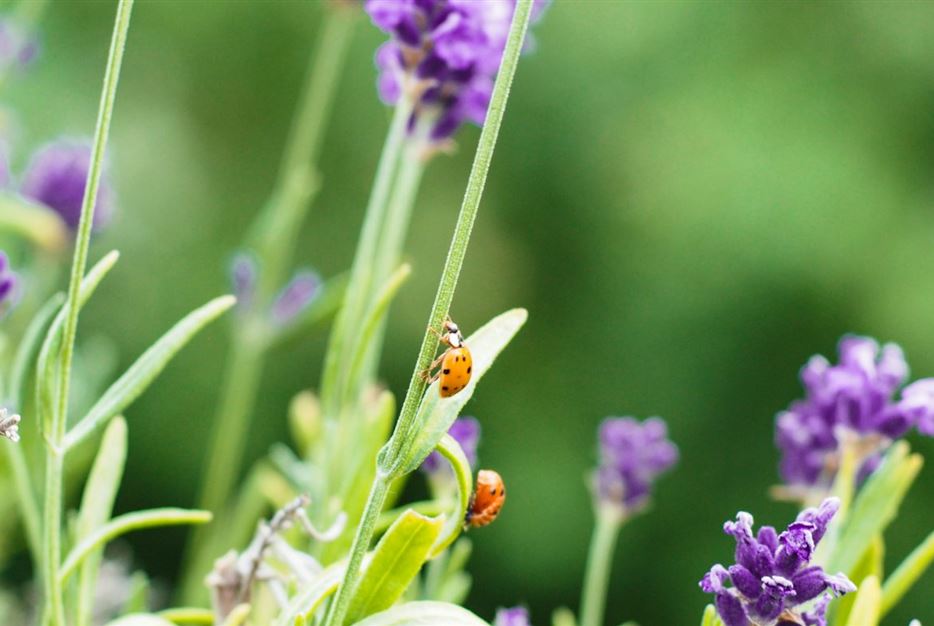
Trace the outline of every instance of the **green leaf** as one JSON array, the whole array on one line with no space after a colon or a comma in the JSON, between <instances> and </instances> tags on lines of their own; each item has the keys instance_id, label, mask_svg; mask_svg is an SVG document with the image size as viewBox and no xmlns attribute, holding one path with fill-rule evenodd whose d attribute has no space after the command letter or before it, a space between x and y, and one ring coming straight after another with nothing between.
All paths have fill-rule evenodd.
<instances>
[{"instance_id":1,"label":"green leaf","mask_svg":"<svg viewBox=\"0 0 934 626\"><path fill-rule=\"evenodd\" d=\"M411 430L404 435L410 440L402 448L404 457L397 463L380 455L381 466L388 475L395 477L414 471L435 448L454 422L463 407L471 398L479 381L492 365L496 358L527 320L528 315L526 309L513 309L496 317L464 341L473 356L473 370L471 379L465 389L453 396L441 399L437 381L428 387L419 407ZM383 449L388 451L392 446L390 441Z\"/></svg>"},{"instance_id":2,"label":"green leaf","mask_svg":"<svg viewBox=\"0 0 934 626\"><path fill-rule=\"evenodd\" d=\"M447 603L427 601L407 603L395 606L385 611L373 615L357 623L357 626L489 626L487 622L481 619L471 612L459 606Z\"/></svg>"},{"instance_id":3,"label":"green leaf","mask_svg":"<svg viewBox=\"0 0 934 626\"><path fill-rule=\"evenodd\" d=\"M343 578L346 568L346 560L329 567L317 578L311 583L307 585L297 594L291 600L288 606L282 610L276 621L276 626L292 626L299 620L308 621L325 599L334 593Z\"/></svg>"},{"instance_id":4,"label":"green leaf","mask_svg":"<svg viewBox=\"0 0 934 626\"><path fill-rule=\"evenodd\" d=\"M226 618L222 624L222 626L241 626L246 623L246 621L251 611L251 606L248 604L240 604L234 608Z\"/></svg>"},{"instance_id":5,"label":"green leaf","mask_svg":"<svg viewBox=\"0 0 934 626\"><path fill-rule=\"evenodd\" d=\"M223 296L215 299L191 313L179 322L146 351L103 395L89 411L65 436L65 450L71 449L93 433L95 429L125 409L147 388L175 355L203 328L233 306L235 299L231 296Z\"/></svg>"},{"instance_id":6,"label":"green leaf","mask_svg":"<svg viewBox=\"0 0 934 626\"><path fill-rule=\"evenodd\" d=\"M119 416L110 423L105 433L85 487L77 520L76 541L80 542L106 523L111 516L114 502L121 482L126 458L127 442L127 426L125 420ZM95 587L103 551L103 545L88 555L82 564L79 579L77 614L77 624L82 625L90 624L93 607Z\"/></svg>"},{"instance_id":7,"label":"green leaf","mask_svg":"<svg viewBox=\"0 0 934 626\"><path fill-rule=\"evenodd\" d=\"M864 579L873 575L878 580L882 580L883 574L885 545L881 535L876 535L854 569L851 578L859 588ZM845 624L849 617L856 598L856 594L849 594L833 602L830 608L830 613L833 617L832 623Z\"/></svg>"},{"instance_id":8,"label":"green leaf","mask_svg":"<svg viewBox=\"0 0 934 626\"><path fill-rule=\"evenodd\" d=\"M896 569L885 581L882 590L882 597L880 615L882 618L894 607L921 576L934 560L934 532L932 532Z\"/></svg>"},{"instance_id":9,"label":"green leaf","mask_svg":"<svg viewBox=\"0 0 934 626\"><path fill-rule=\"evenodd\" d=\"M846 626L877 626L880 617L881 591L878 578L871 576L862 581L858 590L853 609L850 614L850 619L846 622Z\"/></svg>"},{"instance_id":10,"label":"green leaf","mask_svg":"<svg viewBox=\"0 0 934 626\"><path fill-rule=\"evenodd\" d=\"M106 626L176 626L174 623L156 615L150 614L135 614L128 615L107 623Z\"/></svg>"},{"instance_id":11,"label":"green leaf","mask_svg":"<svg viewBox=\"0 0 934 626\"><path fill-rule=\"evenodd\" d=\"M351 601L345 623L350 624L390 607L398 601L428 558L442 529L443 519L425 517L413 511L406 511L387 531L375 548L372 559L364 572Z\"/></svg>"},{"instance_id":12,"label":"green leaf","mask_svg":"<svg viewBox=\"0 0 934 626\"><path fill-rule=\"evenodd\" d=\"M135 571L130 577L130 591L126 601L122 612L127 613L137 613L146 611L148 608L148 597L150 586L150 582L148 577L143 571Z\"/></svg>"},{"instance_id":13,"label":"green leaf","mask_svg":"<svg viewBox=\"0 0 934 626\"><path fill-rule=\"evenodd\" d=\"M709 604L705 608L702 618L701 626L724 626L718 615L714 606Z\"/></svg>"},{"instance_id":14,"label":"green leaf","mask_svg":"<svg viewBox=\"0 0 934 626\"><path fill-rule=\"evenodd\" d=\"M922 458L916 454L909 454L909 448L906 442L898 442L891 447L883 462L868 480L855 500L841 529L839 540L830 558L828 570L832 572L840 571L848 575L852 574L859 560L867 550L874 537L881 534L896 516L900 504L921 468Z\"/></svg>"},{"instance_id":15,"label":"green leaf","mask_svg":"<svg viewBox=\"0 0 934 626\"><path fill-rule=\"evenodd\" d=\"M87 556L111 540L130 531L141 529L163 526L190 524L201 524L209 522L212 518L211 513L206 511L190 510L174 508L162 508L129 513L116 517L76 544L72 549L59 569L59 577L63 584Z\"/></svg>"},{"instance_id":16,"label":"green leaf","mask_svg":"<svg viewBox=\"0 0 934 626\"><path fill-rule=\"evenodd\" d=\"M9 382L10 396L9 401L15 409L21 409L21 401L28 372L43 339L43 332L49 324L53 317L65 301L65 295L60 292L52 296L35 315L28 326L19 345L13 362Z\"/></svg>"},{"instance_id":17,"label":"green leaf","mask_svg":"<svg viewBox=\"0 0 934 626\"><path fill-rule=\"evenodd\" d=\"M57 360L55 359L60 351L63 329L69 306L65 305L59 311L48 330L37 359L36 372L37 403L40 415L44 416L43 431L48 432L54 409L53 404L53 395L58 383ZM112 269L119 257L118 251L111 251L93 266L81 282L78 301L80 309L88 300L106 275Z\"/></svg>"},{"instance_id":18,"label":"green leaf","mask_svg":"<svg viewBox=\"0 0 934 626\"><path fill-rule=\"evenodd\" d=\"M214 616L213 612L207 609L188 607L181 607L162 610L156 615L174 624L180 625L185 624L199 624L211 626L214 622Z\"/></svg>"},{"instance_id":19,"label":"green leaf","mask_svg":"<svg viewBox=\"0 0 934 626\"><path fill-rule=\"evenodd\" d=\"M458 506L453 516L449 516L439 537L432 549L431 553L432 557L439 555L460 535L470 504L473 488L473 481L472 470L464 452L458 442L446 433L435 448L450 464L455 476L458 487Z\"/></svg>"}]
</instances>

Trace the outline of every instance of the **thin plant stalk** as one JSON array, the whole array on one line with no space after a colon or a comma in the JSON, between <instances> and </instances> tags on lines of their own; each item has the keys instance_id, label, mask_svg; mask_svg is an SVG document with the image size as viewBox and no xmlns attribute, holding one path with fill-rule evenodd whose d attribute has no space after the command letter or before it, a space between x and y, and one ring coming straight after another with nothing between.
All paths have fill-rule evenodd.
<instances>
[{"instance_id":1,"label":"thin plant stalk","mask_svg":"<svg viewBox=\"0 0 934 626\"><path fill-rule=\"evenodd\" d=\"M61 351L59 358L57 382L57 401L52 411L50 432L46 432L46 487L44 513L44 536L45 560L43 570L45 597L45 622L53 626L64 626L63 588L58 577L61 555L62 489L64 454L61 443L65 433L70 376L78 318L80 284L86 268L95 205L122 61L128 32L133 0L119 0L99 108L88 175L77 233L67 299Z\"/></svg>"},{"instance_id":2,"label":"thin plant stalk","mask_svg":"<svg viewBox=\"0 0 934 626\"><path fill-rule=\"evenodd\" d=\"M261 300L267 300L285 281L289 259L294 252L300 223L306 217L318 185L318 159L352 37L356 16L353 8L335 5L326 10L321 33L313 54L268 211L260 216L255 225L256 245L261 267L259 290ZM267 345L260 339L256 319L248 318L234 328L230 355L214 423L207 468L203 477L199 507L220 514L238 478L250 416L254 407L264 366ZM199 555L214 544L203 540L210 529L201 527L192 534L188 549L185 589L201 589L202 561L210 556ZM223 527L223 517L216 526Z\"/></svg>"},{"instance_id":3,"label":"thin plant stalk","mask_svg":"<svg viewBox=\"0 0 934 626\"><path fill-rule=\"evenodd\" d=\"M498 73L485 123L483 127L446 262L429 320L430 328L439 327L450 306L476 216L521 50L531 13L532 0L518 0L510 28L509 36ZM370 491L364 513L356 531L344 576L324 621L324 626L342 626L359 580L363 558L368 549L385 502L393 477L385 467L379 467ZM426 331L407 394L392 436L388 454L389 463L393 463L404 445L405 435L412 426L418 404L426 386L418 374L429 365L436 347L436 340L430 331Z\"/></svg>"},{"instance_id":4,"label":"thin plant stalk","mask_svg":"<svg viewBox=\"0 0 934 626\"><path fill-rule=\"evenodd\" d=\"M616 544L623 521L623 518L618 511L607 507L599 507L596 513L595 525L590 545L581 599L580 626L602 626L610 574Z\"/></svg>"}]
</instances>

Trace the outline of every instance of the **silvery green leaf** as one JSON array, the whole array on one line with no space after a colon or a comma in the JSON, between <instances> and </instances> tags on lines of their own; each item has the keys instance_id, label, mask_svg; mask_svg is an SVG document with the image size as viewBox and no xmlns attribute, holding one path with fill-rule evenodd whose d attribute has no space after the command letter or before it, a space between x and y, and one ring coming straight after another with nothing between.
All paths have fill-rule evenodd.
<instances>
[{"instance_id":1,"label":"silvery green leaf","mask_svg":"<svg viewBox=\"0 0 934 626\"><path fill-rule=\"evenodd\" d=\"M11 369L9 384L9 402L16 409L21 409L21 401L28 372L43 339L43 332L47 327L52 319L65 301L65 295L61 293L56 293L43 305L30 322L17 349Z\"/></svg>"},{"instance_id":2,"label":"silvery green leaf","mask_svg":"<svg viewBox=\"0 0 934 626\"><path fill-rule=\"evenodd\" d=\"M72 448L92 434L94 430L130 405L153 381L175 355L183 347L203 328L233 306L235 299L231 296L223 296L215 299L191 313L179 322L146 351L103 395L89 411L65 436L65 450Z\"/></svg>"},{"instance_id":3,"label":"silvery green leaf","mask_svg":"<svg viewBox=\"0 0 934 626\"><path fill-rule=\"evenodd\" d=\"M211 512L173 508L161 508L128 513L114 518L77 543L71 550L59 569L59 577L64 583L87 556L111 540L128 532L141 529L163 526L190 524L201 524L209 522L212 517Z\"/></svg>"},{"instance_id":4,"label":"silvery green leaf","mask_svg":"<svg viewBox=\"0 0 934 626\"><path fill-rule=\"evenodd\" d=\"M466 609L449 603L425 601L400 604L380 613L375 614L357 623L357 626L489 626L488 623Z\"/></svg>"},{"instance_id":5,"label":"silvery green leaf","mask_svg":"<svg viewBox=\"0 0 934 626\"><path fill-rule=\"evenodd\" d=\"M934 560L934 532L932 532L895 570L885 581L882 590L882 595L880 615L882 618L893 608L924 573Z\"/></svg>"},{"instance_id":6,"label":"silvery green leaf","mask_svg":"<svg viewBox=\"0 0 934 626\"><path fill-rule=\"evenodd\" d=\"M409 509L390 527L374 549L372 559L366 568L351 600L345 623L352 624L370 615L386 609L396 603L416 576L429 556L441 532L443 523L442 519L425 517Z\"/></svg>"},{"instance_id":7,"label":"silvery green leaf","mask_svg":"<svg viewBox=\"0 0 934 626\"><path fill-rule=\"evenodd\" d=\"M496 358L524 324L528 316L526 309L514 309L497 316L465 340L473 358L473 368L471 380L461 392L446 398L439 397L438 380L428 387L423 397L411 429L403 435L409 439L402 448L404 457L398 461L381 458L382 467L391 476L399 476L415 470L434 449L456 419L464 405L470 400L480 380L492 365ZM391 442L384 449L391 449Z\"/></svg>"},{"instance_id":8,"label":"silvery green leaf","mask_svg":"<svg viewBox=\"0 0 934 626\"><path fill-rule=\"evenodd\" d=\"M343 578L346 568L346 560L327 567L311 584L304 586L290 601L289 605L283 609L275 622L276 626L292 626L300 620L305 621L309 620L325 599L334 593Z\"/></svg>"},{"instance_id":9,"label":"silvery green leaf","mask_svg":"<svg viewBox=\"0 0 934 626\"><path fill-rule=\"evenodd\" d=\"M106 626L176 626L174 623L156 615L150 614L131 614L107 623Z\"/></svg>"},{"instance_id":10,"label":"silvery green leaf","mask_svg":"<svg viewBox=\"0 0 934 626\"><path fill-rule=\"evenodd\" d=\"M892 445L883 462L867 481L854 501L841 528L839 537L829 561L828 571L851 575L858 562L870 545L874 537L882 533L896 515L899 506L921 467L922 459L918 454L909 454L908 444L902 441Z\"/></svg>"},{"instance_id":11,"label":"silvery green leaf","mask_svg":"<svg viewBox=\"0 0 934 626\"><path fill-rule=\"evenodd\" d=\"M36 373L37 404L40 414L44 416L43 431L48 432L53 413L53 396L58 383L57 358L61 346L62 334L68 308L67 303L59 311L48 330L37 358ZM111 251L95 264L83 279L80 286L78 297L79 309L86 303L103 279L115 264L119 257L118 251Z\"/></svg>"},{"instance_id":12,"label":"silvery green leaf","mask_svg":"<svg viewBox=\"0 0 934 626\"><path fill-rule=\"evenodd\" d=\"M871 576L862 581L857 592L853 608L845 626L877 626L880 617L881 597L881 591L878 578Z\"/></svg>"},{"instance_id":13,"label":"silvery green leaf","mask_svg":"<svg viewBox=\"0 0 934 626\"><path fill-rule=\"evenodd\" d=\"M76 524L76 541L80 542L106 523L112 513L113 506L122 478L126 458L127 442L127 427L124 419L118 415L109 425L105 432L85 486ZM81 566L78 589L77 624L89 624L93 607L94 593L103 551L102 545L87 556Z\"/></svg>"}]
</instances>

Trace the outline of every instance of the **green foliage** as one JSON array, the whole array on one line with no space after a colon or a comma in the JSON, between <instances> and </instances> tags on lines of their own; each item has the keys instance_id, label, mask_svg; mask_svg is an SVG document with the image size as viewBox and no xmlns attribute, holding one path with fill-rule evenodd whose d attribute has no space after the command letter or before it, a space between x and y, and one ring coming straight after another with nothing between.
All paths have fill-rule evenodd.
<instances>
[{"instance_id":1,"label":"green foliage","mask_svg":"<svg viewBox=\"0 0 934 626\"><path fill-rule=\"evenodd\" d=\"M353 624L372 614L390 608L403 594L429 557L442 529L443 519L429 518L410 510L399 517L377 544L369 564L363 572L359 585L351 600L345 623Z\"/></svg>"},{"instance_id":2,"label":"green foliage","mask_svg":"<svg viewBox=\"0 0 934 626\"><path fill-rule=\"evenodd\" d=\"M452 604L436 602L408 602L376 614L356 623L359 626L489 626L486 622L464 608Z\"/></svg>"},{"instance_id":3,"label":"green foliage","mask_svg":"<svg viewBox=\"0 0 934 626\"><path fill-rule=\"evenodd\" d=\"M881 597L881 591L878 577L870 576L863 579L857 592L856 598L846 626L877 626L880 615Z\"/></svg>"},{"instance_id":4,"label":"green foliage","mask_svg":"<svg viewBox=\"0 0 934 626\"><path fill-rule=\"evenodd\" d=\"M934 560L934 530L910 555L908 555L885 581L882 590L882 596L880 612L880 616L884 617L903 597L924 573Z\"/></svg>"}]
</instances>

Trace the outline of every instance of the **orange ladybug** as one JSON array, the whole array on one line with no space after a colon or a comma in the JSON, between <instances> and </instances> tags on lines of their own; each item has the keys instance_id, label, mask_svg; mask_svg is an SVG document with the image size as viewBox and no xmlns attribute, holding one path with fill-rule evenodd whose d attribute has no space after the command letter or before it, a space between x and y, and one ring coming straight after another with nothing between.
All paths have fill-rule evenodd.
<instances>
[{"instance_id":1,"label":"orange ladybug","mask_svg":"<svg viewBox=\"0 0 934 626\"><path fill-rule=\"evenodd\" d=\"M453 396L463 390L470 381L472 373L472 356L457 325L449 318L444 322L443 333L438 333L432 329L439 337L440 341L449 347L435 360L424 374L424 378L430 383L440 379L439 392L442 398ZM432 376L431 371L438 366L438 371Z\"/></svg>"},{"instance_id":2,"label":"orange ladybug","mask_svg":"<svg viewBox=\"0 0 934 626\"><path fill-rule=\"evenodd\" d=\"M492 470L482 470L478 473L475 491L465 521L466 525L476 528L488 525L496 519L505 501L505 490L504 483L500 475Z\"/></svg>"}]
</instances>

